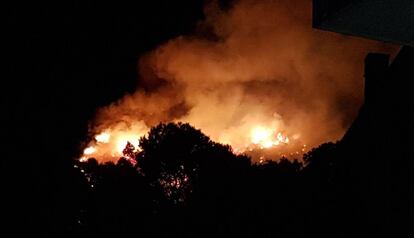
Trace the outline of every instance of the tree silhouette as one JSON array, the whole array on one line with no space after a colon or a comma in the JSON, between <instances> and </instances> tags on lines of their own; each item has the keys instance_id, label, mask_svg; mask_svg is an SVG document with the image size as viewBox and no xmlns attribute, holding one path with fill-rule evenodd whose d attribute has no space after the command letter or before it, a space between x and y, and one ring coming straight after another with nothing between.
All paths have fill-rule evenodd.
<instances>
[{"instance_id":1,"label":"tree silhouette","mask_svg":"<svg viewBox=\"0 0 414 238\"><path fill-rule=\"evenodd\" d=\"M164 190L165 194L174 202L183 202L185 198L191 191L190 178L194 176L196 172L198 155L204 151L211 143L210 139L199 131L187 124L177 123L179 124L170 123L166 124L161 124L152 128L147 136L141 138L139 143L142 150L137 156L137 160L140 168L147 178L154 182L158 183Z\"/></svg>"},{"instance_id":2,"label":"tree silhouette","mask_svg":"<svg viewBox=\"0 0 414 238\"><path fill-rule=\"evenodd\" d=\"M141 138L138 150L128 143L123 152L123 156L115 163L99 164L94 158L80 164L81 168L91 187L90 200L84 221L86 229L97 237L124 234L134 234L138 228L140 234L156 237L190 237L247 236L253 237L294 236L317 233L323 230L327 234L335 230L338 207L343 203L342 196L338 194L332 179L337 159L337 145L333 143L323 144L304 155L302 162L285 158L252 165L249 156L234 154L230 146L214 142L200 131L185 123L161 123L151 129L147 136Z\"/></svg>"},{"instance_id":3,"label":"tree silhouette","mask_svg":"<svg viewBox=\"0 0 414 238\"><path fill-rule=\"evenodd\" d=\"M306 165L310 165L313 166L317 164L326 162L326 160L328 160L334 156L334 152L336 148L336 144L332 142L322 144L316 148L314 148L303 156L303 159L306 164Z\"/></svg>"},{"instance_id":4,"label":"tree silhouette","mask_svg":"<svg viewBox=\"0 0 414 238\"><path fill-rule=\"evenodd\" d=\"M167 124L160 124L150 130L148 136L142 137L140 141L141 152L137 156L138 165L142 171L150 180L158 183L164 190L167 196L171 198L174 202L183 202L188 195L192 192L194 183L197 183L198 187L203 186L206 182L204 178L208 178L208 183L211 184L218 178L223 178L223 174L230 171L228 169L234 165L237 167L235 160L248 166L250 162L246 157L233 155L230 145L228 146L213 142L199 130L186 123L169 123Z\"/></svg>"}]
</instances>

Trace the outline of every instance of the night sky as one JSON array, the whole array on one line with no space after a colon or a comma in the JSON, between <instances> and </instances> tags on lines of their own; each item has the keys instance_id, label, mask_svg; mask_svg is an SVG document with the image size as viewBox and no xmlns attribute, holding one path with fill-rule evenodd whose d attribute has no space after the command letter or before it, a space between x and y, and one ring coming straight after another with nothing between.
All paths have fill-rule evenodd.
<instances>
[{"instance_id":1,"label":"night sky","mask_svg":"<svg viewBox=\"0 0 414 238\"><path fill-rule=\"evenodd\" d=\"M2 81L2 115L3 135L6 139L5 154L2 160L3 173L6 191L6 202L10 202L10 220L29 225L35 220L44 219L55 212L51 204L63 202L62 198L71 195L69 190L62 191L73 179L70 169L73 157L79 154L80 144L87 136L87 127L97 108L114 101L126 93L134 91L138 83L137 60L139 56L169 39L193 30L197 22L202 19L204 1L185 0L179 1L157 0L159 1L136 1L125 3L113 2L109 3L80 1L68 3L17 3L7 6L6 27L3 31L4 47L3 58L6 64L6 75Z\"/></svg>"}]
</instances>

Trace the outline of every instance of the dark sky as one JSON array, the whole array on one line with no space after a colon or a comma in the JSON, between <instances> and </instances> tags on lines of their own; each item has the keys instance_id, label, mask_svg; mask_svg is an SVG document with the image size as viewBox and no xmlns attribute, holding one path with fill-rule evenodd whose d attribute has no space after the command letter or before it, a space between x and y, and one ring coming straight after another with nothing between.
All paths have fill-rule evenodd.
<instances>
[{"instance_id":1,"label":"dark sky","mask_svg":"<svg viewBox=\"0 0 414 238\"><path fill-rule=\"evenodd\" d=\"M107 4L94 4L84 3L55 5L34 3L30 5L13 6L9 8L7 23L8 23L6 48L8 76L6 81L11 83L3 93L7 108L6 119L21 125L16 129L26 134L36 133L36 143L54 143L64 144L58 146L73 152L80 137L84 136L87 122L93 115L96 109L115 100L128 91L133 92L137 84L137 60L141 54L153 49L157 45L176 36L191 31L198 20L202 18L202 9L203 1L186 0L174 1L136 1L126 4L115 3ZM27 140L21 133L12 133L19 139Z\"/></svg>"},{"instance_id":2,"label":"dark sky","mask_svg":"<svg viewBox=\"0 0 414 238\"><path fill-rule=\"evenodd\" d=\"M84 140L87 134L88 121L92 119L96 109L119 98L127 92L133 92L137 84L137 60L139 56L167 40L192 31L197 23L203 16L203 0L183 0L177 1L161 0L121 2L115 1L110 3L77 1L65 4L61 3L15 3L3 8L6 12L6 26L2 34L6 41L2 55L6 65L6 75L2 80L2 134L6 144L2 159L2 168L3 194L7 194L5 203L10 202L10 220L29 223L49 214L60 213L58 203L67 203L69 199L70 189L76 189L76 185L72 185L71 158L78 153L80 142Z\"/></svg>"}]
</instances>

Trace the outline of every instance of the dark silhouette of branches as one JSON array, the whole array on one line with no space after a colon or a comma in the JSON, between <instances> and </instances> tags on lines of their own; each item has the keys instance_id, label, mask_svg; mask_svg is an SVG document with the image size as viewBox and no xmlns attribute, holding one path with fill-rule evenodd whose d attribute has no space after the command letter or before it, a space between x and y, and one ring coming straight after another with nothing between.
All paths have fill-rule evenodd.
<instances>
[{"instance_id":1,"label":"dark silhouette of branches","mask_svg":"<svg viewBox=\"0 0 414 238\"><path fill-rule=\"evenodd\" d=\"M342 214L347 214L348 210L344 208L348 198L344 184L349 181L344 177L338 178L337 171L341 169L343 158L338 156L338 143L325 143L305 154L302 161L282 158L252 164L248 156L234 154L230 146L217 143L189 124L181 123L161 123L151 129L148 135L140 139L139 150L128 143L123 152L124 156L115 163L100 164L94 159L75 165L80 168L89 187L88 201L82 214L82 231L89 236L121 236L129 234L138 234L155 237L217 237L232 236L247 237L301 237L319 234L332 234L343 228Z\"/></svg>"}]
</instances>

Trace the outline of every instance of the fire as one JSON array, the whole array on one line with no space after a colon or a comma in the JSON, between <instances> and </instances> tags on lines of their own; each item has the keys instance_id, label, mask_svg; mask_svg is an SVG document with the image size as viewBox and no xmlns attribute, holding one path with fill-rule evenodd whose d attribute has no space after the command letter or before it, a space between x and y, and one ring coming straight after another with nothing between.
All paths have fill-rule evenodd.
<instances>
[{"instance_id":1,"label":"fire","mask_svg":"<svg viewBox=\"0 0 414 238\"><path fill-rule=\"evenodd\" d=\"M260 146L262 148L271 148L271 147L280 145L282 143L287 144L289 143L289 139L286 135L285 137L281 132L275 133L277 132L273 129L271 128L267 128L260 126L253 128L251 132L251 142L256 145Z\"/></svg>"},{"instance_id":2,"label":"fire","mask_svg":"<svg viewBox=\"0 0 414 238\"><path fill-rule=\"evenodd\" d=\"M102 133L95 136L96 141L103 143L108 143L110 139L110 134L107 132L102 132Z\"/></svg>"},{"instance_id":3,"label":"fire","mask_svg":"<svg viewBox=\"0 0 414 238\"><path fill-rule=\"evenodd\" d=\"M118 159L119 157L123 156L123 151L129 142L136 148L139 148L139 141L140 135L135 134L132 130L129 132L120 133L118 132L114 132L113 131L114 135L112 135L108 132L103 132L95 136L95 141L89 143L94 144L85 148L83 152L83 156L81 157L81 161L87 160L87 157L105 157L103 158L98 158L99 160L108 158L110 160L114 159Z\"/></svg>"},{"instance_id":4,"label":"fire","mask_svg":"<svg viewBox=\"0 0 414 238\"><path fill-rule=\"evenodd\" d=\"M132 134L126 134L121 136L117 138L115 150L116 152L116 154L121 155L127 144L129 142L136 148L138 148L139 144L139 140L140 136L135 135L131 133Z\"/></svg>"},{"instance_id":5,"label":"fire","mask_svg":"<svg viewBox=\"0 0 414 238\"><path fill-rule=\"evenodd\" d=\"M280 130L281 124L279 121L273 120L267 123L255 123L255 119L234 129L239 133L234 133L234 131L229 131L217 133L211 133L212 131L208 131L208 135L215 141L232 146L234 153L249 153L258 150L276 150L285 151L291 141L287 135ZM97 159L101 162L111 161L115 161L121 157L129 157L125 154L125 150L128 144L132 145L135 151L139 151L139 139L148 133L149 128L142 123L136 123L132 126L118 125L114 127L110 127L100 131L94 136L94 140L90 142L84 150L80 160L85 161L89 158L93 157ZM292 136L294 142L300 137L296 134ZM260 156L261 161L265 158L262 154ZM254 160L255 155L251 154ZM305 152L303 148L301 152Z\"/></svg>"},{"instance_id":6,"label":"fire","mask_svg":"<svg viewBox=\"0 0 414 238\"><path fill-rule=\"evenodd\" d=\"M299 156L309 148L321 143L339 139L353 120L362 101L361 80L363 59L367 52L396 52L397 48L332 34L324 34L311 28L311 1L300 1L293 8L290 1L262 1L240 0L235 2L229 10L222 11L215 1L207 1L205 21L198 25L203 27L195 32L211 29L212 38L198 34L181 36L167 41L152 51L148 52L139 59L138 68L140 85L134 93L129 93L117 101L99 110L93 124L94 139L87 144L82 158L95 157L101 162L114 161L123 155L123 150L128 141L137 149L139 137L146 134L150 127L160 122L186 122L199 129L214 141L231 145L235 153L249 153L254 160L278 159L282 156ZM338 102L349 102L350 106L341 111Z\"/></svg>"},{"instance_id":7,"label":"fire","mask_svg":"<svg viewBox=\"0 0 414 238\"><path fill-rule=\"evenodd\" d=\"M145 124L141 122L137 122L130 124L124 124L120 123L115 126L109 127L98 131L95 135L93 140L89 142L87 147L83 150L83 154L80 159L80 161L84 161L92 157L96 159L101 162L111 161L115 161L124 155L124 150L129 142L137 151L139 148L139 141L140 137L144 136L149 130Z\"/></svg>"},{"instance_id":8,"label":"fire","mask_svg":"<svg viewBox=\"0 0 414 238\"><path fill-rule=\"evenodd\" d=\"M84 153L86 155L90 155L94 153L95 151L96 153L96 148L92 146L85 148Z\"/></svg>"}]
</instances>

